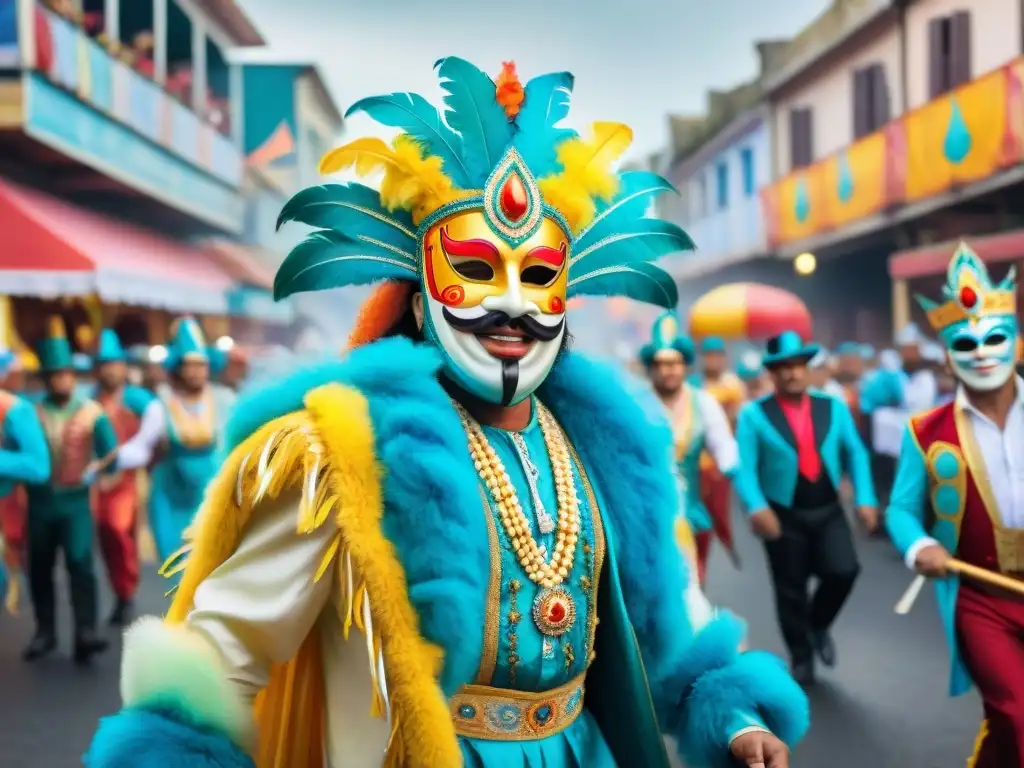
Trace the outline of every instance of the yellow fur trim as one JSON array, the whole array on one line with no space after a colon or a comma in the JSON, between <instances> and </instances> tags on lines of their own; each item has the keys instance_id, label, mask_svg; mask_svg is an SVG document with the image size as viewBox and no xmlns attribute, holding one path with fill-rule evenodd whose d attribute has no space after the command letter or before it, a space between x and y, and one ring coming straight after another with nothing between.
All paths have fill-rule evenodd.
<instances>
[{"instance_id":1,"label":"yellow fur trim","mask_svg":"<svg viewBox=\"0 0 1024 768\"><path fill-rule=\"evenodd\" d=\"M258 512L261 500L275 498L286 489L301 489L298 532L312 531L333 519L339 532L323 561L311 565L311 578L319 579L336 563L345 635L353 625L365 635L371 661L373 714L389 718L391 734L385 767L430 768L461 765L462 759L450 713L437 682L442 653L420 637L415 610L409 601L404 573L393 547L382 532L383 498L371 419L365 398L355 390L334 383L308 393L305 410L271 421L235 450L211 484L196 520L184 563L167 563L165 573L184 572L167 620L173 623L185 621L197 586L234 552L250 515ZM257 699L256 711L261 744L255 757L258 768L321 768L324 694L319 642L311 635L291 662L272 668L270 684Z\"/></svg>"},{"instance_id":2,"label":"yellow fur trim","mask_svg":"<svg viewBox=\"0 0 1024 768\"><path fill-rule=\"evenodd\" d=\"M975 741L973 753L967 762L967 768L974 768L981 752L983 745L988 735L988 723L986 719L981 722L980 728Z\"/></svg>"}]
</instances>

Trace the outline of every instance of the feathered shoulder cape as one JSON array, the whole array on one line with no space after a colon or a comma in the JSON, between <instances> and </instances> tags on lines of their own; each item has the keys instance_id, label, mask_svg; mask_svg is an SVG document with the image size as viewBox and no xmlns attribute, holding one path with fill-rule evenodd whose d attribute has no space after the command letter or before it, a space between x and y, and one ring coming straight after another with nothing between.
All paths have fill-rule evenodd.
<instances>
[{"instance_id":1,"label":"feathered shoulder cape","mask_svg":"<svg viewBox=\"0 0 1024 768\"><path fill-rule=\"evenodd\" d=\"M325 561L311 565L311 578L338 577L346 630L353 624L367 635L373 652L374 708L393 726L388 765L430 768L462 761L445 697L474 680L482 654L490 560L486 517L460 421L437 377L439 358L432 349L391 338L359 348L344 358L305 370L241 401L226 431L230 452L196 520L192 547L168 621L183 622L197 586L236 549L243 527L262 499L301 488L300 532L334 522L339 531ZM703 672L725 665L736 653L736 631L728 628L715 648L689 641L693 633L681 605L686 583L685 563L674 543L673 522L679 499L670 469L672 437L669 428L630 397L614 372L571 353L558 364L539 394L569 435L603 500L603 514L613 542L624 543L614 567L651 683L658 712L675 712ZM292 662L276 670L256 709L260 725L259 768L284 768L273 755L321 741L317 676L319 646L314 637ZM666 726L690 732L689 745L700 757L722 750L718 709L731 709L732 699L719 697L710 708L697 707L706 723L675 715ZM758 709L753 679L741 689ZM784 718L771 727L794 730Z\"/></svg>"}]
</instances>

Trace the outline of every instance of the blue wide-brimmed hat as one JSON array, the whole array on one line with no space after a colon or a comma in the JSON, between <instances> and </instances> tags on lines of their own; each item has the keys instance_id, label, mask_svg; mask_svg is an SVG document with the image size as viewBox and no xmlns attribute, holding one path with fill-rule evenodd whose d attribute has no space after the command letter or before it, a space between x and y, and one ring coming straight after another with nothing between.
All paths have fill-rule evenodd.
<instances>
[{"instance_id":1,"label":"blue wide-brimmed hat","mask_svg":"<svg viewBox=\"0 0 1024 768\"><path fill-rule=\"evenodd\" d=\"M765 347L765 353L762 359L763 366L768 367L788 361L801 360L808 362L820 352L821 347L813 342L805 342L796 331L785 331L778 335L768 340Z\"/></svg>"},{"instance_id":2,"label":"blue wide-brimmed hat","mask_svg":"<svg viewBox=\"0 0 1024 768\"><path fill-rule=\"evenodd\" d=\"M701 354L716 353L726 353L726 345L723 338L716 336L710 336L705 338L701 341L700 348Z\"/></svg>"}]
</instances>

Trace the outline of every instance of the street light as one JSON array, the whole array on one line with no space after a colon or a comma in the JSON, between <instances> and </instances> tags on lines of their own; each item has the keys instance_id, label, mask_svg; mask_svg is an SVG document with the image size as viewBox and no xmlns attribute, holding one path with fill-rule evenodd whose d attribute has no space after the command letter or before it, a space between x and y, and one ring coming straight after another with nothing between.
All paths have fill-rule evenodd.
<instances>
[{"instance_id":1,"label":"street light","mask_svg":"<svg viewBox=\"0 0 1024 768\"><path fill-rule=\"evenodd\" d=\"M222 336L216 340L215 347L222 352L227 352L234 348L235 344L234 339L229 336Z\"/></svg>"},{"instance_id":2,"label":"street light","mask_svg":"<svg viewBox=\"0 0 1024 768\"><path fill-rule=\"evenodd\" d=\"M795 272L801 276L810 276L816 269L816 257L811 252L804 252L795 257L793 264Z\"/></svg>"},{"instance_id":3,"label":"street light","mask_svg":"<svg viewBox=\"0 0 1024 768\"><path fill-rule=\"evenodd\" d=\"M149 361L154 364L162 364L168 357L168 350L165 346L157 345L150 348L148 355Z\"/></svg>"}]
</instances>

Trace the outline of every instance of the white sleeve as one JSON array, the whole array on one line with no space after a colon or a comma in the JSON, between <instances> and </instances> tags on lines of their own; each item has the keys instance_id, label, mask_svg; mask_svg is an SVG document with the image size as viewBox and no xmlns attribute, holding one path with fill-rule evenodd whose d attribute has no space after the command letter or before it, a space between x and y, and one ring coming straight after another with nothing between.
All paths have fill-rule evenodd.
<instances>
[{"instance_id":1,"label":"white sleeve","mask_svg":"<svg viewBox=\"0 0 1024 768\"><path fill-rule=\"evenodd\" d=\"M133 470L146 466L151 460L158 444L164 435L166 427L164 406L160 400L154 399L147 406L143 413L138 432L118 449L117 466L118 470Z\"/></svg>"},{"instance_id":2,"label":"white sleeve","mask_svg":"<svg viewBox=\"0 0 1024 768\"><path fill-rule=\"evenodd\" d=\"M927 535L916 540L907 550L904 556L904 562L909 569L916 572L916 559L921 550L929 546L940 544L937 540Z\"/></svg>"},{"instance_id":3,"label":"white sleeve","mask_svg":"<svg viewBox=\"0 0 1024 768\"><path fill-rule=\"evenodd\" d=\"M938 394L938 385L936 376L930 370L924 370L913 375L904 384L903 393L905 406L912 414L934 407Z\"/></svg>"},{"instance_id":4,"label":"white sleeve","mask_svg":"<svg viewBox=\"0 0 1024 768\"><path fill-rule=\"evenodd\" d=\"M242 696L251 701L268 684L271 664L287 662L295 655L328 602L332 585L337 583L335 563L317 581L313 578L338 530L328 522L311 533L297 533L299 497L291 495L263 506L245 531L240 544L230 557L197 587L193 601L193 607L186 620L187 625L207 639L218 651L231 681Z\"/></svg>"},{"instance_id":5,"label":"white sleeve","mask_svg":"<svg viewBox=\"0 0 1024 768\"><path fill-rule=\"evenodd\" d=\"M738 445L732 432L725 411L715 398L705 391L699 391L697 399L705 425L705 439L707 448L714 459L720 472L725 474L735 468L739 463Z\"/></svg>"}]
</instances>

